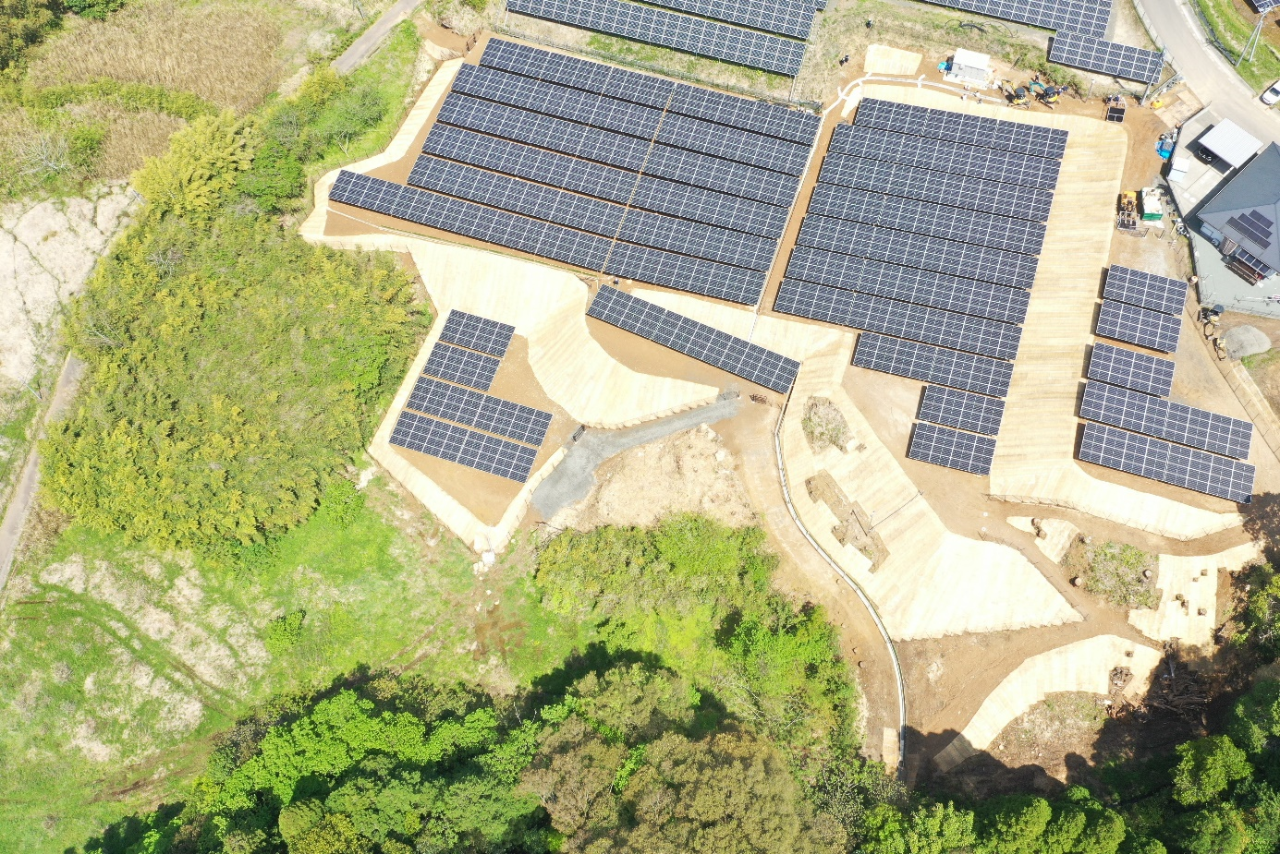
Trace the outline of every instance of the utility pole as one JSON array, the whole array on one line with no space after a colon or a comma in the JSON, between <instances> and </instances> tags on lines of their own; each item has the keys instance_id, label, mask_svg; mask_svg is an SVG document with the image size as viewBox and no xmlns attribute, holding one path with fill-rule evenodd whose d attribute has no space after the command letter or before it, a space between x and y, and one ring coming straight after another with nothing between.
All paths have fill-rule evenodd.
<instances>
[{"instance_id":1,"label":"utility pole","mask_svg":"<svg viewBox=\"0 0 1280 854\"><path fill-rule=\"evenodd\" d=\"M1253 31L1246 45L1235 62L1237 69L1247 57L1248 61L1252 62L1256 53L1256 49L1260 40L1262 32L1267 16L1267 11L1263 11L1259 15Z\"/></svg>"}]
</instances>

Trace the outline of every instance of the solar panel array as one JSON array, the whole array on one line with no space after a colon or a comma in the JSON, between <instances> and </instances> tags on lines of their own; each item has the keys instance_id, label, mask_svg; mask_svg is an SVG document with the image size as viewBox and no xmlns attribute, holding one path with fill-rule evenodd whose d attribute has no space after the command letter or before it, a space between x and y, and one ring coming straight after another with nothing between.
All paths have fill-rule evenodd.
<instances>
[{"instance_id":1,"label":"solar panel array","mask_svg":"<svg viewBox=\"0 0 1280 854\"><path fill-rule=\"evenodd\" d=\"M907 454L909 458L984 476L990 474L996 443L996 439L925 422L916 424L910 441Z\"/></svg>"},{"instance_id":2,"label":"solar panel array","mask_svg":"<svg viewBox=\"0 0 1280 854\"><path fill-rule=\"evenodd\" d=\"M394 445L423 453L523 483L528 479L537 454L537 449L404 410L399 417L390 441Z\"/></svg>"},{"instance_id":3,"label":"solar panel array","mask_svg":"<svg viewBox=\"0 0 1280 854\"><path fill-rule=\"evenodd\" d=\"M1158 83L1163 73L1164 58L1162 53L1108 41L1097 37L1060 30L1051 40L1048 60L1067 66L1149 84Z\"/></svg>"},{"instance_id":4,"label":"solar panel array","mask_svg":"<svg viewBox=\"0 0 1280 854\"><path fill-rule=\"evenodd\" d=\"M1103 299L1096 330L1097 335L1171 354L1177 350L1181 329L1180 317L1170 315L1125 303Z\"/></svg>"},{"instance_id":5,"label":"solar panel array","mask_svg":"<svg viewBox=\"0 0 1280 854\"><path fill-rule=\"evenodd\" d=\"M788 394L797 374L800 364L794 360L609 286L602 286L589 306L588 315L780 393Z\"/></svg>"},{"instance_id":6,"label":"solar panel array","mask_svg":"<svg viewBox=\"0 0 1280 854\"><path fill-rule=\"evenodd\" d=\"M918 415L919 420L990 436L998 435L1006 405L1003 400L940 386L928 385L924 391Z\"/></svg>"},{"instance_id":7,"label":"solar panel array","mask_svg":"<svg viewBox=\"0 0 1280 854\"><path fill-rule=\"evenodd\" d=\"M754 29L791 36L803 40L809 37L817 5L807 0L650 0L654 5L711 19L740 25Z\"/></svg>"},{"instance_id":8,"label":"solar panel array","mask_svg":"<svg viewBox=\"0 0 1280 854\"><path fill-rule=\"evenodd\" d=\"M454 309L449 315L392 433L390 444L521 482L526 481L554 416L550 413L483 393L490 387L515 332L513 326Z\"/></svg>"},{"instance_id":9,"label":"solar panel array","mask_svg":"<svg viewBox=\"0 0 1280 854\"><path fill-rule=\"evenodd\" d=\"M330 199L617 277L633 279L745 304L757 303L787 222L821 120L816 116L495 39L484 52L484 66L462 66L410 175L412 189L362 176L340 175Z\"/></svg>"},{"instance_id":10,"label":"solar panel array","mask_svg":"<svg viewBox=\"0 0 1280 854\"><path fill-rule=\"evenodd\" d=\"M515 331L514 326L485 318L455 309L451 309L441 332L440 340L496 357L500 359L505 355Z\"/></svg>"},{"instance_id":11,"label":"solar panel array","mask_svg":"<svg viewBox=\"0 0 1280 854\"><path fill-rule=\"evenodd\" d=\"M1112 264L1107 273L1103 293L1104 298L1118 301L1172 315L1180 315L1186 299L1187 284L1180 280Z\"/></svg>"},{"instance_id":12,"label":"solar panel array","mask_svg":"<svg viewBox=\"0 0 1280 854\"><path fill-rule=\"evenodd\" d=\"M1111 0L924 0L932 4L968 12L1049 29L1068 29L1101 37L1106 30L1112 6Z\"/></svg>"},{"instance_id":13,"label":"solar panel array","mask_svg":"<svg viewBox=\"0 0 1280 854\"><path fill-rule=\"evenodd\" d=\"M1260 13L1269 11L1280 6L1280 0L1250 0L1251 4L1255 10Z\"/></svg>"},{"instance_id":14,"label":"solar panel array","mask_svg":"<svg viewBox=\"0 0 1280 854\"><path fill-rule=\"evenodd\" d=\"M1060 130L867 98L858 107L853 124L836 127L774 305L777 311L861 330L852 364L929 383L919 418L936 426L915 431L908 455L973 472L989 472L994 445L1008 389L1033 286L1068 136Z\"/></svg>"},{"instance_id":15,"label":"solar panel array","mask_svg":"<svg viewBox=\"0 0 1280 854\"><path fill-rule=\"evenodd\" d=\"M1247 459L1252 439L1252 425L1248 422L1173 402L1147 394L1098 382L1088 382L1085 388L1080 413L1083 418L1238 459Z\"/></svg>"},{"instance_id":16,"label":"solar panel array","mask_svg":"<svg viewBox=\"0 0 1280 854\"><path fill-rule=\"evenodd\" d=\"M1109 426L1090 422L1085 424L1080 450L1080 459L1095 464L1240 503L1251 503L1255 474L1253 465L1158 439L1128 432Z\"/></svg>"},{"instance_id":17,"label":"solar panel array","mask_svg":"<svg viewBox=\"0 0 1280 854\"><path fill-rule=\"evenodd\" d=\"M1171 392L1174 374L1174 361L1117 347L1099 341L1093 347L1087 372L1088 378L1163 397Z\"/></svg>"},{"instance_id":18,"label":"solar panel array","mask_svg":"<svg viewBox=\"0 0 1280 854\"><path fill-rule=\"evenodd\" d=\"M693 54L794 77L799 72L806 44L793 39L622 0L507 0L508 11L670 48Z\"/></svg>"}]
</instances>

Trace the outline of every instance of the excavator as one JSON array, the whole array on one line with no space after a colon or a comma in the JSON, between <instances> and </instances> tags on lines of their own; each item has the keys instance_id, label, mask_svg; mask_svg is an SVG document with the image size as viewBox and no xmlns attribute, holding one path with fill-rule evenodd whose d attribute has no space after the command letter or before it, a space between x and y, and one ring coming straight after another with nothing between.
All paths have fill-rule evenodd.
<instances>
[{"instance_id":1,"label":"excavator","mask_svg":"<svg viewBox=\"0 0 1280 854\"><path fill-rule=\"evenodd\" d=\"M1001 83L1001 89L1005 96L1010 106L1025 108L1029 108L1029 95L1028 90L1024 87L1015 87L1010 80L1003 80Z\"/></svg>"},{"instance_id":2,"label":"excavator","mask_svg":"<svg viewBox=\"0 0 1280 854\"><path fill-rule=\"evenodd\" d=\"M1011 81L1007 80L1002 81L1001 88L1009 104L1015 107L1029 108L1032 97L1051 109L1056 109L1060 96L1064 93L1065 88L1046 85L1035 78L1029 82L1026 87L1020 86L1015 87Z\"/></svg>"},{"instance_id":3,"label":"excavator","mask_svg":"<svg viewBox=\"0 0 1280 854\"><path fill-rule=\"evenodd\" d=\"M1041 83L1037 77L1031 80L1028 85L1035 96L1040 102L1051 109L1055 109L1061 96L1065 90L1065 87L1058 87Z\"/></svg>"}]
</instances>

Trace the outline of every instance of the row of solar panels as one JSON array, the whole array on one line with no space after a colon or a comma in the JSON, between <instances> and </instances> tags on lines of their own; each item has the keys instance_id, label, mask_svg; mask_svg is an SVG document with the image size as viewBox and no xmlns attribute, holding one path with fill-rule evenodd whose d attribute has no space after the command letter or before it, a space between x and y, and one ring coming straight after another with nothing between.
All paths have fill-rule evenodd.
<instances>
[{"instance_id":1,"label":"row of solar panels","mask_svg":"<svg viewBox=\"0 0 1280 854\"><path fill-rule=\"evenodd\" d=\"M552 420L552 414L487 394L515 331L512 326L453 309L448 316L439 337L392 432L391 444L520 482L527 480Z\"/></svg>"},{"instance_id":2,"label":"row of solar panels","mask_svg":"<svg viewBox=\"0 0 1280 854\"><path fill-rule=\"evenodd\" d=\"M588 316L633 333L703 362L783 394L789 393L798 373L799 362L614 288L605 285L600 287L588 310Z\"/></svg>"},{"instance_id":3,"label":"row of solar panels","mask_svg":"<svg viewBox=\"0 0 1280 854\"><path fill-rule=\"evenodd\" d=\"M908 447L908 458L984 476L990 474L998 434L1004 411L1004 400L939 386L930 385L925 387L917 417L920 422L914 427Z\"/></svg>"},{"instance_id":4,"label":"row of solar panels","mask_svg":"<svg viewBox=\"0 0 1280 854\"><path fill-rule=\"evenodd\" d=\"M1052 62L1071 67L1150 84L1158 83L1163 70L1164 56L1160 53L1104 40L1112 7L1112 0L924 0L932 4L1058 31L1051 40L1048 58Z\"/></svg>"},{"instance_id":5,"label":"row of solar panels","mask_svg":"<svg viewBox=\"0 0 1280 854\"><path fill-rule=\"evenodd\" d=\"M1174 353L1178 346L1181 329L1180 315L1186 298L1186 284L1180 280L1114 265L1108 269L1103 289L1103 300L1096 328L1097 335L1167 353Z\"/></svg>"},{"instance_id":6,"label":"row of solar panels","mask_svg":"<svg viewBox=\"0 0 1280 854\"><path fill-rule=\"evenodd\" d=\"M508 0L507 7L510 11L586 29L789 76L799 74L806 43L789 38L622 0Z\"/></svg>"}]
</instances>

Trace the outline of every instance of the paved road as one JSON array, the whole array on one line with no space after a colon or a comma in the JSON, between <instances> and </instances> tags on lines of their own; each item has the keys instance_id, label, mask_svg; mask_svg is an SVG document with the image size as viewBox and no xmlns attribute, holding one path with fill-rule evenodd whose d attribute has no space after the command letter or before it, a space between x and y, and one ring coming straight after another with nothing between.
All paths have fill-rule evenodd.
<instances>
[{"instance_id":1,"label":"paved road","mask_svg":"<svg viewBox=\"0 0 1280 854\"><path fill-rule=\"evenodd\" d=\"M586 497L595 481L595 471L602 462L621 452L673 434L732 417L738 413L742 401L734 398L620 430L589 430L569 450L565 458L547 478L535 488L532 498L533 504L544 519L550 519L561 509Z\"/></svg>"},{"instance_id":2,"label":"paved road","mask_svg":"<svg viewBox=\"0 0 1280 854\"><path fill-rule=\"evenodd\" d=\"M399 0L391 7L383 15L349 46L347 50L332 63L333 68L340 74L347 74L362 65L377 49L381 43L395 26L408 19L420 4L422 0Z\"/></svg>"},{"instance_id":3,"label":"paved road","mask_svg":"<svg viewBox=\"0 0 1280 854\"><path fill-rule=\"evenodd\" d=\"M1264 142L1280 141L1280 114L1263 106L1254 93L1218 51L1207 42L1198 19L1185 0L1136 0L1154 31L1155 37L1172 56L1175 66L1202 102L1221 118L1228 118Z\"/></svg>"},{"instance_id":4,"label":"paved road","mask_svg":"<svg viewBox=\"0 0 1280 854\"><path fill-rule=\"evenodd\" d=\"M10 500L0 527L0 592L6 584L21 535L37 492L39 477L39 455L37 446L32 448L19 481ZM43 425L60 418L74 399L86 365L73 355L69 355L60 374ZM38 435L43 438L44 430L42 425Z\"/></svg>"}]
</instances>

